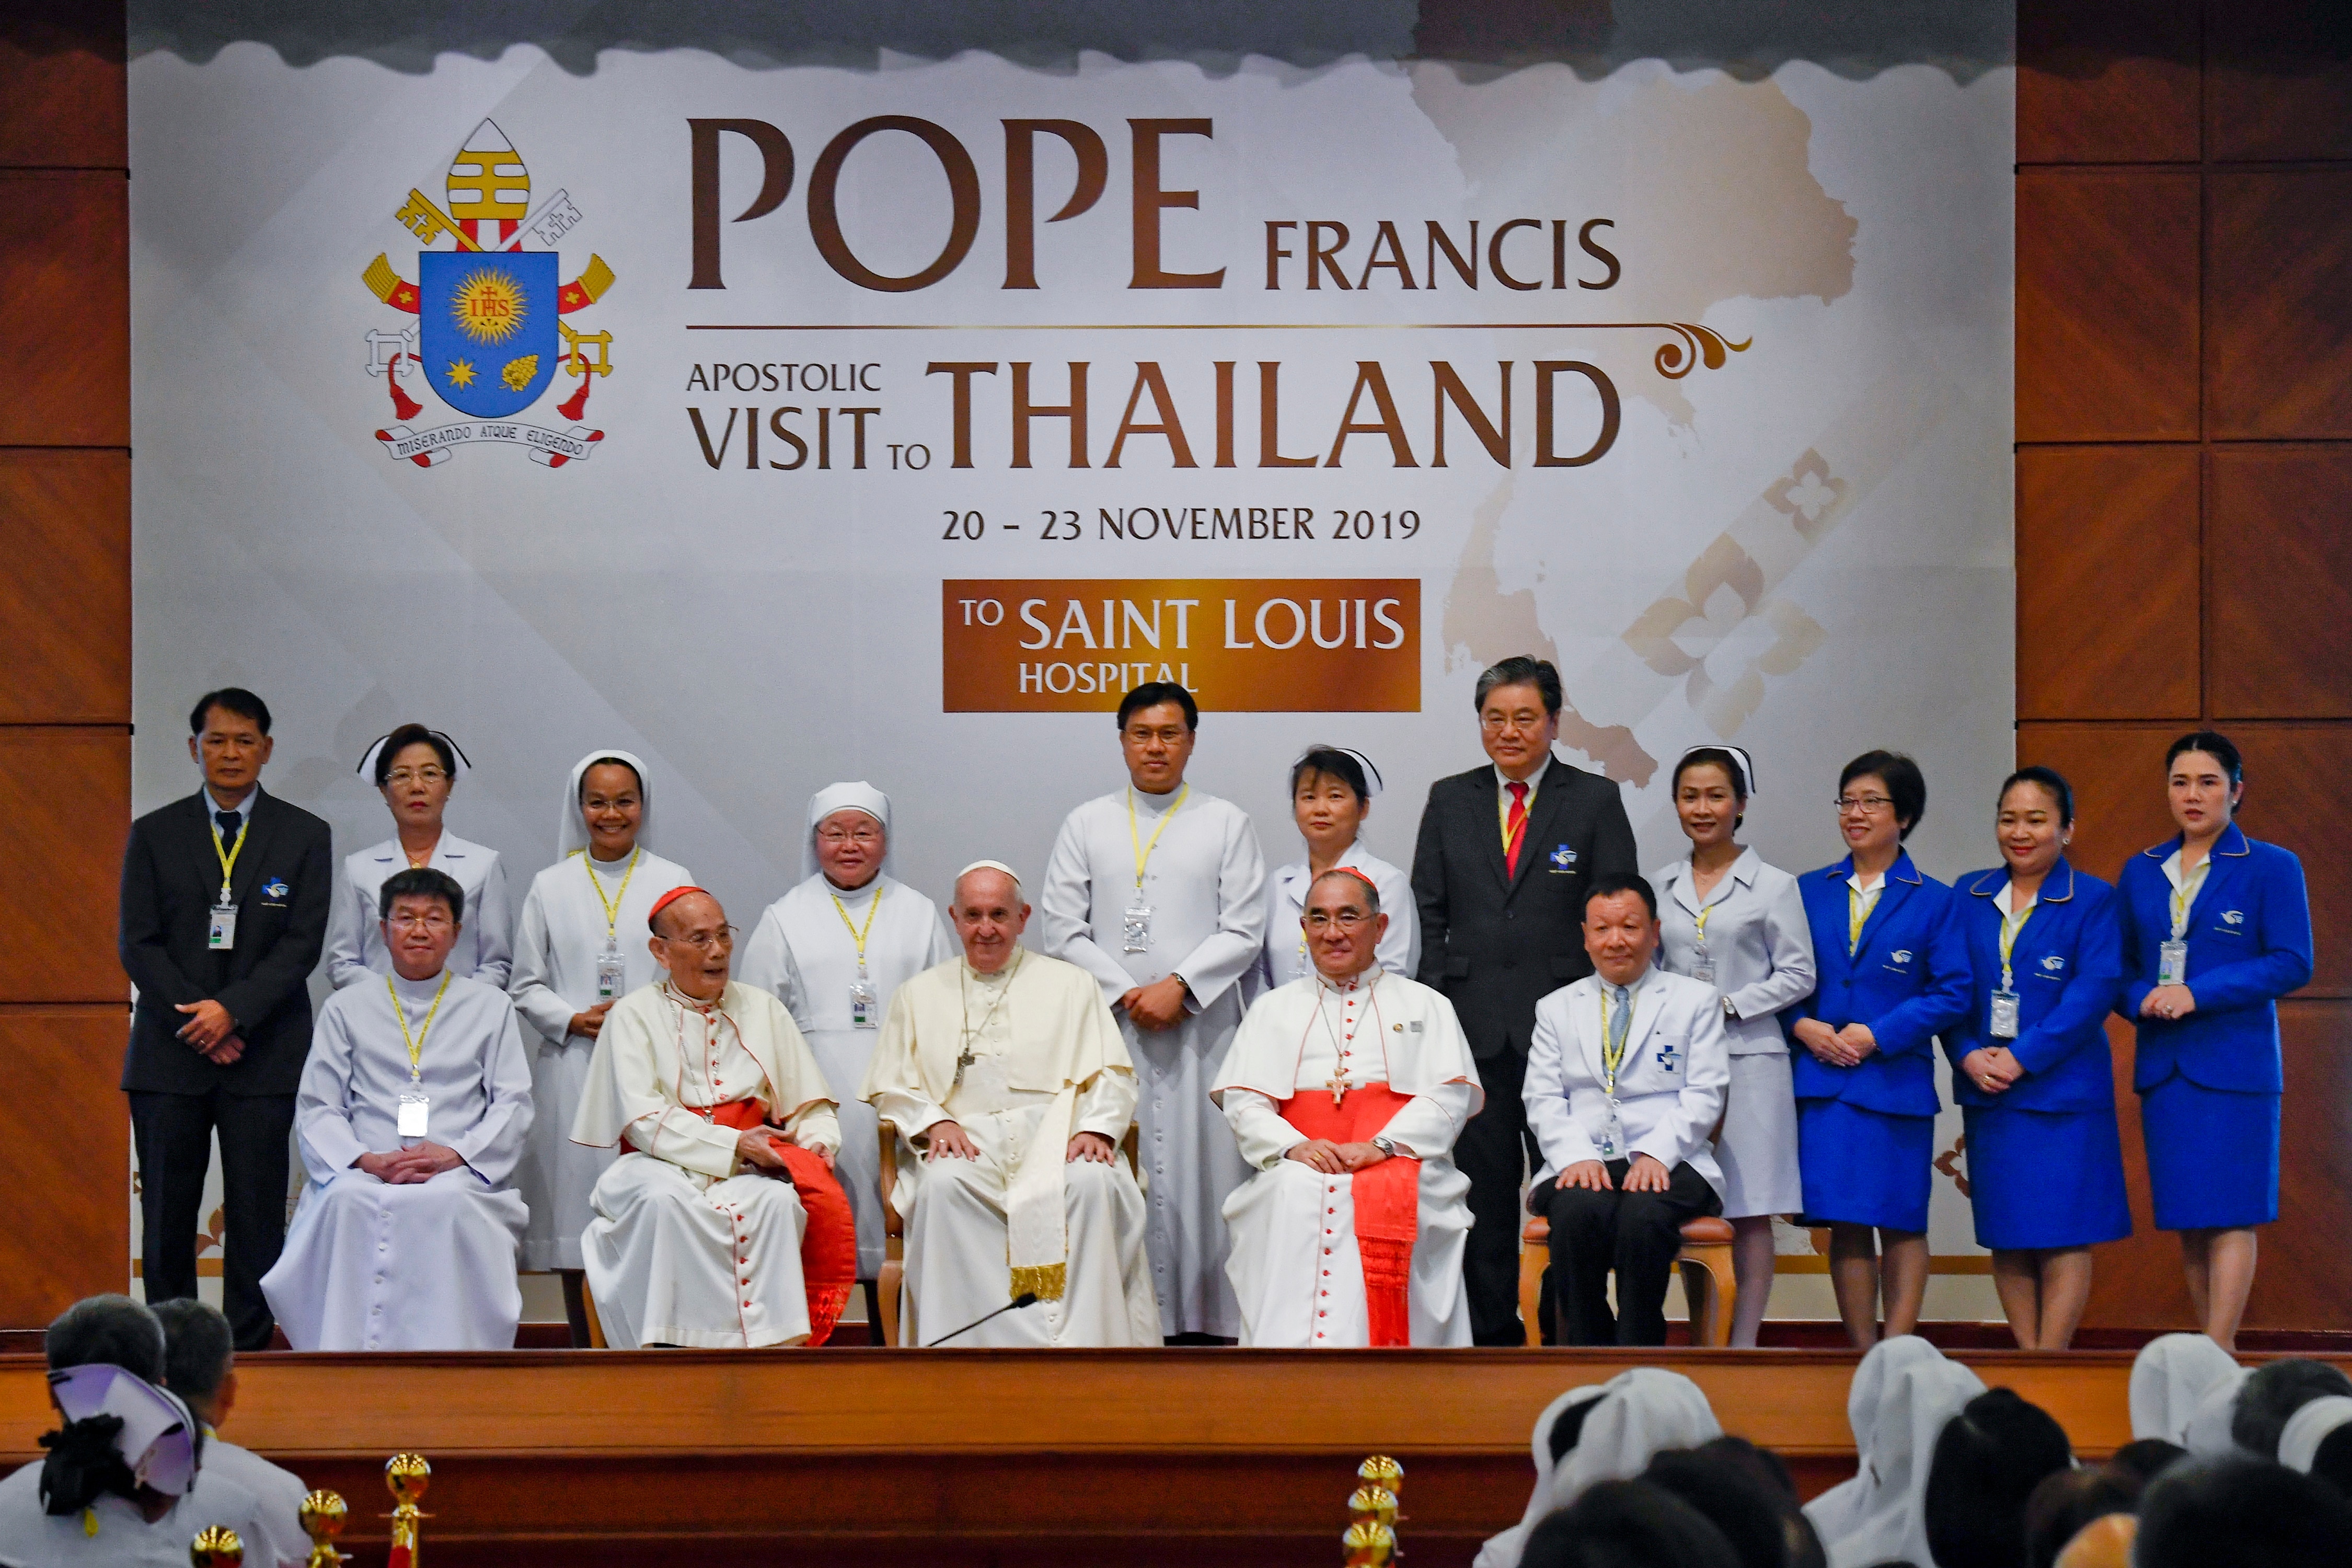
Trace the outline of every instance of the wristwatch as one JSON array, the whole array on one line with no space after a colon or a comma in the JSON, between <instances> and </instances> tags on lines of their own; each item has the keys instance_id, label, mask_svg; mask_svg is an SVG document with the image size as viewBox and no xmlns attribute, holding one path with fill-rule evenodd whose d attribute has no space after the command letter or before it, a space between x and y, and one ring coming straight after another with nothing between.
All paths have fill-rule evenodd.
<instances>
[{"instance_id":1,"label":"wristwatch","mask_svg":"<svg viewBox=\"0 0 2352 1568\"><path fill-rule=\"evenodd\" d=\"M1727 1020L1739 1021L1740 1016L1731 998L1727 994L1721 998L1721 1006Z\"/></svg>"},{"instance_id":2,"label":"wristwatch","mask_svg":"<svg viewBox=\"0 0 2352 1568\"><path fill-rule=\"evenodd\" d=\"M1395 1142L1385 1135L1374 1135L1370 1142L1385 1157L1395 1157L1397 1150Z\"/></svg>"}]
</instances>

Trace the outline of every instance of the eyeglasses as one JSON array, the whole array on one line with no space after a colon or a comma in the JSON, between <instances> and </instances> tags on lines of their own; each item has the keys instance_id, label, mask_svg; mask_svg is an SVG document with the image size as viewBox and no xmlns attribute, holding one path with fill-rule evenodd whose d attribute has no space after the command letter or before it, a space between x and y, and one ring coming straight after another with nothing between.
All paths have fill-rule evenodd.
<instances>
[{"instance_id":1,"label":"eyeglasses","mask_svg":"<svg viewBox=\"0 0 2352 1568\"><path fill-rule=\"evenodd\" d=\"M417 769L395 768L386 775L387 785L401 785L421 783L428 785L446 781L452 776L447 772L436 765L427 765Z\"/></svg>"},{"instance_id":2,"label":"eyeglasses","mask_svg":"<svg viewBox=\"0 0 2352 1568\"><path fill-rule=\"evenodd\" d=\"M387 917L387 923L395 930L405 931L421 930L436 934L452 928L455 922L444 914L436 911L419 915L412 913L397 913Z\"/></svg>"},{"instance_id":3,"label":"eyeglasses","mask_svg":"<svg viewBox=\"0 0 2352 1568\"><path fill-rule=\"evenodd\" d=\"M819 842L833 847L853 844L867 847L881 841L881 834L873 828L861 827L845 832L838 829L821 829L816 836Z\"/></svg>"},{"instance_id":4,"label":"eyeglasses","mask_svg":"<svg viewBox=\"0 0 2352 1568\"><path fill-rule=\"evenodd\" d=\"M1874 816L1890 809L1895 804L1890 797L1881 795L1857 796L1842 795L1835 797L1833 804L1841 814L1856 811Z\"/></svg>"},{"instance_id":5,"label":"eyeglasses","mask_svg":"<svg viewBox=\"0 0 2352 1568\"><path fill-rule=\"evenodd\" d=\"M1490 733L1499 733L1507 731L1539 732L1549 715L1524 712L1511 714L1487 712L1481 715L1482 729Z\"/></svg>"},{"instance_id":6,"label":"eyeglasses","mask_svg":"<svg viewBox=\"0 0 2352 1568\"><path fill-rule=\"evenodd\" d=\"M1371 920L1373 916L1354 909L1343 909L1334 913L1319 910L1307 911L1304 917L1304 923L1311 931L1319 931L1335 925L1343 931L1351 931Z\"/></svg>"},{"instance_id":7,"label":"eyeglasses","mask_svg":"<svg viewBox=\"0 0 2352 1568\"><path fill-rule=\"evenodd\" d=\"M724 925L713 932L698 932L663 940L690 948L698 952L708 952L714 948L730 949L740 933L739 929L731 925Z\"/></svg>"}]
</instances>

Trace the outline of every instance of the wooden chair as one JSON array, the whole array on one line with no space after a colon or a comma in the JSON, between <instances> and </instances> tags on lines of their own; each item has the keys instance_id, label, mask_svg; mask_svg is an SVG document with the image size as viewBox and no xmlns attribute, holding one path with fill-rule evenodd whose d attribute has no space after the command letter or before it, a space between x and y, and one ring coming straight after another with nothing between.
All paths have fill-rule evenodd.
<instances>
[{"instance_id":1,"label":"wooden chair","mask_svg":"<svg viewBox=\"0 0 2352 1568\"><path fill-rule=\"evenodd\" d=\"M894 1205L893 1194L897 1178L897 1145L898 1134L894 1123L887 1119L879 1122L880 1161L880 1193L886 1236L886 1258L881 1267L876 1290L878 1301L880 1344L895 1348L900 1345L900 1299L904 1275L904 1220ZM1118 1147L1133 1172L1140 1178L1137 1126L1131 1122Z\"/></svg>"},{"instance_id":2,"label":"wooden chair","mask_svg":"<svg viewBox=\"0 0 2352 1568\"><path fill-rule=\"evenodd\" d=\"M1681 1226L1682 1244L1675 1261L1681 1273L1689 1307L1690 1340L1693 1346L1727 1347L1737 1291L1732 1258L1733 1228L1726 1219L1700 1216ZM1528 1345L1539 1344L1538 1315L1544 1275L1549 1263L1549 1221L1543 1216L1530 1216L1523 1231L1519 1282L1519 1303Z\"/></svg>"},{"instance_id":3,"label":"wooden chair","mask_svg":"<svg viewBox=\"0 0 2352 1568\"><path fill-rule=\"evenodd\" d=\"M585 1347L602 1350L610 1348L593 1295L583 1270L578 1282L577 1301L581 1316L581 1325L584 1331ZM575 1348L581 1348L575 1340Z\"/></svg>"}]
</instances>

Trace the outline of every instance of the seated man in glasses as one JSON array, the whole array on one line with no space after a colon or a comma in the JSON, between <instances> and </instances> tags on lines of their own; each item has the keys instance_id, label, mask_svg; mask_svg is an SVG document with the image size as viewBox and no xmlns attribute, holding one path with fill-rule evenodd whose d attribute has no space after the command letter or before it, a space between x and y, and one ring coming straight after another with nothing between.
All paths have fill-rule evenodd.
<instances>
[{"instance_id":1,"label":"seated man in glasses","mask_svg":"<svg viewBox=\"0 0 2352 1568\"><path fill-rule=\"evenodd\" d=\"M835 1100L804 1038L775 995L730 979L735 931L715 897L697 887L667 891L651 908L649 951L667 976L614 1002L598 1035L571 1135L575 1143L622 1150L592 1192L593 1218L582 1237L583 1264L608 1342L614 1347L754 1348L824 1342L856 1280L856 1238L849 1204L832 1171L841 1137Z\"/></svg>"},{"instance_id":2,"label":"seated man in glasses","mask_svg":"<svg viewBox=\"0 0 2352 1568\"><path fill-rule=\"evenodd\" d=\"M278 1260L260 1285L295 1350L510 1350L522 1308L515 1269L528 1210L509 1184L533 1113L530 1071L514 1012L503 990L449 972L448 958L460 935L465 889L439 868L405 868L383 881L377 902L392 973L337 991L320 1011L297 1099L295 1124L308 1180Z\"/></svg>"},{"instance_id":3,"label":"seated man in glasses","mask_svg":"<svg viewBox=\"0 0 2352 1568\"><path fill-rule=\"evenodd\" d=\"M1313 1348L1469 1345L1473 1340L1462 1259L1471 1224L1467 1180L1449 1156L1465 1123L1480 1110L1484 1090L1453 1005L1440 992L1380 968L1377 950L1389 923L1376 886L1360 871L1334 868L1310 884L1301 919L1314 971L1260 996L1245 1016L1211 1090L1255 1174L1223 1205L1231 1242L1226 1271L1240 1302L1244 1345Z\"/></svg>"}]
</instances>

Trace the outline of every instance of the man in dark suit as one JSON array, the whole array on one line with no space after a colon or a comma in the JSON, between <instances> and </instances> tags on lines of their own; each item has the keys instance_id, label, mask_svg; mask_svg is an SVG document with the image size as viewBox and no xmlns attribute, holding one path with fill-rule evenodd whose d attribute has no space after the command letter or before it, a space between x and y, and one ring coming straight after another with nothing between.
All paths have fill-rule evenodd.
<instances>
[{"instance_id":1,"label":"man in dark suit","mask_svg":"<svg viewBox=\"0 0 2352 1568\"><path fill-rule=\"evenodd\" d=\"M1581 937L1583 890L1599 875L1636 872L1636 846L1617 784L1553 758L1563 694L1558 672L1549 661L1515 656L1482 672L1475 695L1489 764L1434 783L1421 820L1412 875L1424 942L1417 978L1449 997L1467 1035L1485 1089L1485 1107L1463 1130L1453 1156L1471 1184L1468 1201L1475 1219L1464 1264L1475 1344L1517 1345L1526 1342L1516 1302L1523 1159L1543 1163L1528 1132L1521 1087L1538 1001L1591 971Z\"/></svg>"},{"instance_id":2,"label":"man in dark suit","mask_svg":"<svg viewBox=\"0 0 2352 1568\"><path fill-rule=\"evenodd\" d=\"M268 706L251 692L233 688L207 693L191 713L190 753L203 770L205 788L136 820L126 850L120 900L119 952L138 993L121 1082L130 1100L141 1171L144 1289L150 1302L196 1296L199 1210L215 1130L222 1148L225 1203L224 1299L239 1350L267 1349L274 1324L258 1281L278 1258L285 1224L290 1126L313 1024L306 980L320 956L331 900L331 834L323 820L261 792L258 774L272 754Z\"/></svg>"}]
</instances>

